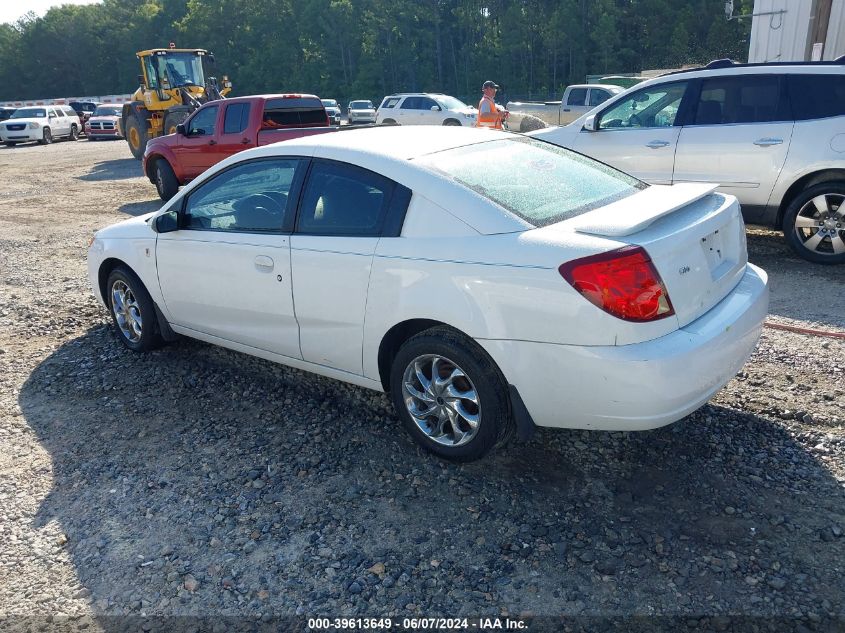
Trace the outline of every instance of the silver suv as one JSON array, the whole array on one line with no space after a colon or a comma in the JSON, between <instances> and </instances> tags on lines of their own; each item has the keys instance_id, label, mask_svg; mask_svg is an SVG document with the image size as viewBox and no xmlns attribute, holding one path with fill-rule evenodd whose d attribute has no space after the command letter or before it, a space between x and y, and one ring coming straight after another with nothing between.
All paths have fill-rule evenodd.
<instances>
[{"instance_id":1,"label":"silver suv","mask_svg":"<svg viewBox=\"0 0 845 633\"><path fill-rule=\"evenodd\" d=\"M475 126L478 111L452 96L436 93L404 93L391 95L384 98L376 113L376 123L390 125L418 125Z\"/></svg>"},{"instance_id":2,"label":"silver suv","mask_svg":"<svg viewBox=\"0 0 845 633\"><path fill-rule=\"evenodd\" d=\"M831 62L742 64L720 59L703 68L674 72L642 83L595 108L567 126L535 131L532 135L598 159L655 185L682 182L720 182L719 190L739 198L746 222L771 225L783 229L786 241L803 259L826 264L845 263L845 58Z\"/></svg>"}]
</instances>

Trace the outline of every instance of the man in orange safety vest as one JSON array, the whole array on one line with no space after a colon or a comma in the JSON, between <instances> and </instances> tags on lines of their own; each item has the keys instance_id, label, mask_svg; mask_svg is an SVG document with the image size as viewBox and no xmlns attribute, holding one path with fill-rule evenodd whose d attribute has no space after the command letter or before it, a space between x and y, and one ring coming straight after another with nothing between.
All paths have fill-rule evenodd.
<instances>
[{"instance_id":1,"label":"man in orange safety vest","mask_svg":"<svg viewBox=\"0 0 845 633\"><path fill-rule=\"evenodd\" d=\"M483 96L479 103L476 127L496 129L503 129L503 123L509 113L501 106L495 103L494 98L499 86L492 81L484 81L482 88Z\"/></svg>"}]
</instances>

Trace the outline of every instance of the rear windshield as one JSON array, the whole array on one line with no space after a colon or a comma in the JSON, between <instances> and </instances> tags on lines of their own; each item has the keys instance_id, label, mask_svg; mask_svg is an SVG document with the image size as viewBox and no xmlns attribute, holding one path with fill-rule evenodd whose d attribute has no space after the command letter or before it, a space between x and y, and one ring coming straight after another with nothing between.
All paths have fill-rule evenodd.
<instances>
[{"instance_id":1,"label":"rear windshield","mask_svg":"<svg viewBox=\"0 0 845 633\"><path fill-rule=\"evenodd\" d=\"M594 160L546 142L531 138L522 137L513 139L491 141L452 149L427 155L416 159L418 163L429 167L500 205L518 217L537 227L541 227L574 217L631 195L645 188L645 183Z\"/></svg>"},{"instance_id":2,"label":"rear windshield","mask_svg":"<svg viewBox=\"0 0 845 633\"><path fill-rule=\"evenodd\" d=\"M20 108L15 111L10 118L43 118L47 117L45 108Z\"/></svg>"},{"instance_id":3,"label":"rear windshield","mask_svg":"<svg viewBox=\"0 0 845 633\"><path fill-rule=\"evenodd\" d=\"M274 126L304 126L325 125L327 121L326 113L321 101L315 98L282 98L268 100L265 104L262 127Z\"/></svg>"}]
</instances>

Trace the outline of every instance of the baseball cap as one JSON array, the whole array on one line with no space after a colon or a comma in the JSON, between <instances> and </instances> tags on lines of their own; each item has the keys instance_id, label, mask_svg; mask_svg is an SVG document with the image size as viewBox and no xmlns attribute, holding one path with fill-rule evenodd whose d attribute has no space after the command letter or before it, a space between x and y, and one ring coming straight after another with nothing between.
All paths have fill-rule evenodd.
<instances>
[{"instance_id":1,"label":"baseball cap","mask_svg":"<svg viewBox=\"0 0 845 633\"><path fill-rule=\"evenodd\" d=\"M492 81L488 80L488 81L483 82L482 89L489 88L499 89L499 86Z\"/></svg>"}]
</instances>

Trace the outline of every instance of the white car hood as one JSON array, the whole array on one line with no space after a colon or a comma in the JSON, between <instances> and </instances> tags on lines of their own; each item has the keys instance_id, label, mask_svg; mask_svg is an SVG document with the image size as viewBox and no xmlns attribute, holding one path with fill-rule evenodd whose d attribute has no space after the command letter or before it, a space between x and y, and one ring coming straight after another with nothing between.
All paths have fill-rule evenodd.
<instances>
[{"instance_id":1,"label":"white car hood","mask_svg":"<svg viewBox=\"0 0 845 633\"><path fill-rule=\"evenodd\" d=\"M96 234L96 238L101 239L114 239L147 238L155 237L155 234L150 227L148 223L149 219L159 212L155 211L143 215L131 218L99 230Z\"/></svg>"},{"instance_id":2,"label":"white car hood","mask_svg":"<svg viewBox=\"0 0 845 633\"><path fill-rule=\"evenodd\" d=\"M8 119L4 121L0 124L15 124L22 123L27 124L32 122L37 123L40 125L48 125L48 119L44 118L16 118L14 119Z\"/></svg>"}]
</instances>

